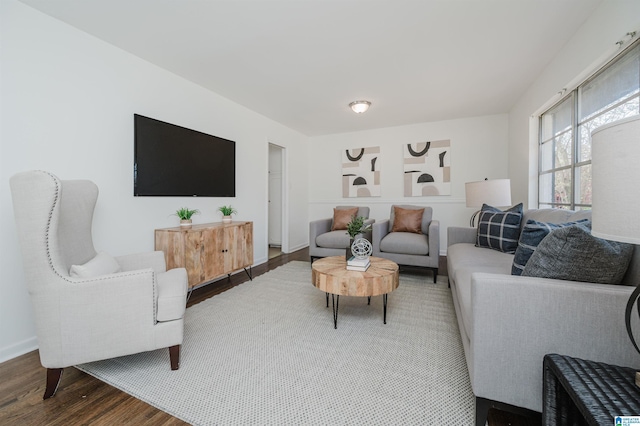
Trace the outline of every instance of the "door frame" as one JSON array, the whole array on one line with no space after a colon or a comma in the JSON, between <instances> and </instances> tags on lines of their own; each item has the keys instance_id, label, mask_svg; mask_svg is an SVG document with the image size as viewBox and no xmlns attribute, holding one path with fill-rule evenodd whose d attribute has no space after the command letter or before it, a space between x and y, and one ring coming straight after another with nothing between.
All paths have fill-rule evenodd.
<instances>
[{"instance_id":1,"label":"door frame","mask_svg":"<svg viewBox=\"0 0 640 426\"><path fill-rule=\"evenodd\" d=\"M289 235L288 206L289 204L287 162L287 151L286 147L272 141L267 140L267 145L267 185L266 216L267 234L266 232L267 251L269 246L269 226L270 222L269 211L269 155L270 145L280 149L281 157L281 240L281 249L282 253L289 253Z\"/></svg>"}]
</instances>

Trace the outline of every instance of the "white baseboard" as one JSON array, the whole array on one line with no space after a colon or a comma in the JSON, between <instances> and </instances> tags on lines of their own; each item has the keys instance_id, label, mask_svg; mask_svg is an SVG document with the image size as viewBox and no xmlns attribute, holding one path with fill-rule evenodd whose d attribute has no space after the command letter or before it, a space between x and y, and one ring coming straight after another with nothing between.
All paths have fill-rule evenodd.
<instances>
[{"instance_id":1,"label":"white baseboard","mask_svg":"<svg viewBox=\"0 0 640 426\"><path fill-rule=\"evenodd\" d=\"M4 362L17 357L25 354L34 350L38 349L37 338L34 336L30 338L17 343L7 347L0 349L0 363Z\"/></svg>"},{"instance_id":2,"label":"white baseboard","mask_svg":"<svg viewBox=\"0 0 640 426\"><path fill-rule=\"evenodd\" d=\"M289 252L287 253L292 253L298 250L308 247L310 245L307 243L303 243L296 246L290 246L289 248Z\"/></svg>"}]
</instances>

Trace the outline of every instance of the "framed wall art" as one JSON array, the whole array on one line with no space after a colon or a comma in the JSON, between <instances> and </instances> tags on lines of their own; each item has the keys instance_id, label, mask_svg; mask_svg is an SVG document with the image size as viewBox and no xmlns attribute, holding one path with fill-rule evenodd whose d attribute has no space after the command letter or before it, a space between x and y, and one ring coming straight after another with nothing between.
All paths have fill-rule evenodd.
<instances>
[{"instance_id":1,"label":"framed wall art","mask_svg":"<svg viewBox=\"0 0 640 426\"><path fill-rule=\"evenodd\" d=\"M381 195L380 186L380 174L379 165L377 161L380 155L380 146L376 147L347 149L342 152L342 190L344 198L359 197L377 197Z\"/></svg>"},{"instance_id":2,"label":"framed wall art","mask_svg":"<svg viewBox=\"0 0 640 426\"><path fill-rule=\"evenodd\" d=\"M451 187L450 140L438 140L404 145L403 149L404 155L404 197L426 196L451 195Z\"/></svg>"}]
</instances>

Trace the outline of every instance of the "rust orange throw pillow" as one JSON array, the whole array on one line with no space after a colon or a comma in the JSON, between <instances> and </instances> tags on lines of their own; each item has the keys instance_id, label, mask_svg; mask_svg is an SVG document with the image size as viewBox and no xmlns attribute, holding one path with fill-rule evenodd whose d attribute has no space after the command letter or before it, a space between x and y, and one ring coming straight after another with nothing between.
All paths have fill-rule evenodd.
<instances>
[{"instance_id":1,"label":"rust orange throw pillow","mask_svg":"<svg viewBox=\"0 0 640 426\"><path fill-rule=\"evenodd\" d=\"M353 216L357 215L359 208L357 207L347 209L338 209L334 208L333 222L331 230L347 230L347 225L351 220Z\"/></svg>"},{"instance_id":2,"label":"rust orange throw pillow","mask_svg":"<svg viewBox=\"0 0 640 426\"><path fill-rule=\"evenodd\" d=\"M394 207L394 221L392 229L392 232L410 232L420 234L422 233L421 228L422 219L424 211L424 208L420 209L405 209L395 206Z\"/></svg>"}]
</instances>

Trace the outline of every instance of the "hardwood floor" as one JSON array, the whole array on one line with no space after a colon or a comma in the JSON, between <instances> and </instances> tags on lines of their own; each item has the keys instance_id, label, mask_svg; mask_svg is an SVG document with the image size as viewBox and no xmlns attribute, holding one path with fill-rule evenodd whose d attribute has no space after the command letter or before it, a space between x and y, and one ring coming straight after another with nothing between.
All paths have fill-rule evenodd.
<instances>
[{"instance_id":1,"label":"hardwood floor","mask_svg":"<svg viewBox=\"0 0 640 426\"><path fill-rule=\"evenodd\" d=\"M0 425L40 426L45 425L185 425L186 423L72 367L66 368L56 395L48 400L42 400L45 384L45 370L40 364L37 350L0 364ZM249 280L246 273L237 273L229 279L222 279L193 291L186 305L191 306ZM252 273L254 277L294 260L309 261L308 248L289 254L285 254L271 259L265 264L252 268ZM529 420L516 415L492 409L489 414L489 426L534 426ZM402 273L428 275L428 282L432 282L430 272L417 271L412 268L401 268ZM441 257L440 274L446 276L446 259Z\"/></svg>"}]
</instances>

